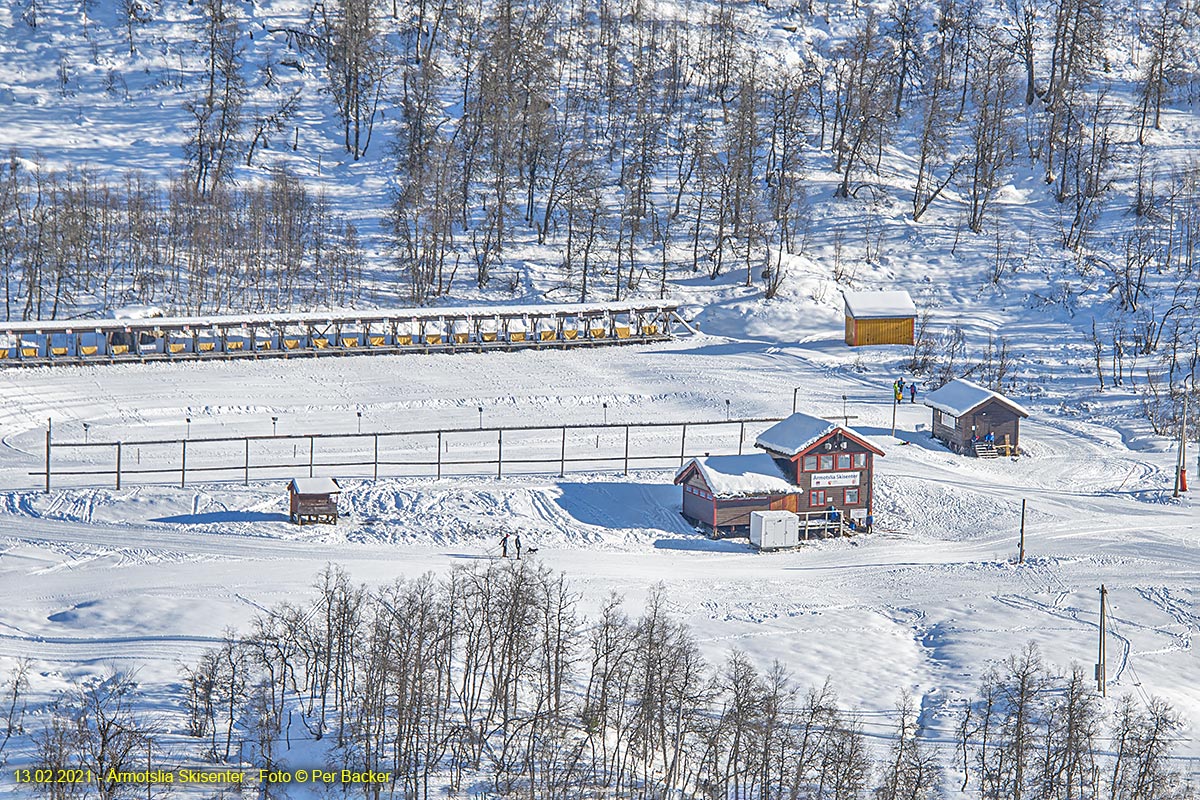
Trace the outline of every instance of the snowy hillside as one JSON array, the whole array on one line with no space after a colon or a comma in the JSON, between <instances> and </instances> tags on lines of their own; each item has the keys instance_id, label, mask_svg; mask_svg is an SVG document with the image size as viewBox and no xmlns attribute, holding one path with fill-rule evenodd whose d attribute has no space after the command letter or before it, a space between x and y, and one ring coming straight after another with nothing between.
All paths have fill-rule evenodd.
<instances>
[{"instance_id":1,"label":"snowy hillside","mask_svg":"<svg viewBox=\"0 0 1200 800\"><path fill-rule=\"evenodd\" d=\"M0 797L35 795L14 769L92 765L395 769L381 796L779 798L1193 798L1200 778L1200 668L1192 643L1199 628L1200 520L1193 494L1171 496L1184 403L1198 430L1200 335L1197 8L1181 2L808 2L444 3L389 0L17 0L0 11L0 242L7 320L78 319L141 303L176 313L670 299L699 331L662 344L563 350L0 369ZM832 420L843 414L879 449L875 533L759 555L740 537L712 541L683 520L674 457L729 449L728 432L647 435L669 465L605 472L622 450L618 431L572 434L573 471L533 464L494 476L495 427L691 422L783 417L793 407ZM306 434L362 434L467 429L384 454L398 461L435 447L468 465L446 476L328 467L344 484L337 527L290 525L283 480L206 481L204 460L240 456L194 450L186 489L173 467L182 438L296 436L254 445L303 474ZM893 408L891 384L901 374L923 393L961 376L1006 393L1028 409L1018 459L958 457L930 438L931 412L917 401ZM914 346L845 347L842 289L907 289L919 307ZM144 796L144 781L68 788L45 796ZM309 784L272 788L271 797L339 797L344 787ZM110 453L67 444L109 441L134 477L111 486ZM345 438L315 460L360 461L364 439ZM496 556L504 532L523 536L522 568ZM1101 631L1107 635L1107 698L1091 678ZM532 440L531 453L567 453L567 433ZM48 422L54 433L55 484L43 493ZM231 796L232 787L176 787L177 796ZM1026 501L1027 560L1016 564L1022 501Z\"/></svg>"}]
</instances>

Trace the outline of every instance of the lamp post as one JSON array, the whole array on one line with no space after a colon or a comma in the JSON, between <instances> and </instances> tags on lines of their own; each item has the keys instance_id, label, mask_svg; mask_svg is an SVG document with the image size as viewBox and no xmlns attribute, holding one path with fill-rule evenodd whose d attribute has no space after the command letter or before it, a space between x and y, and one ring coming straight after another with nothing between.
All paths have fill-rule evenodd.
<instances>
[{"instance_id":1,"label":"lamp post","mask_svg":"<svg viewBox=\"0 0 1200 800\"><path fill-rule=\"evenodd\" d=\"M896 434L896 414L899 401L897 392L893 392L893 403L892 426L891 434L894 438Z\"/></svg>"},{"instance_id":2,"label":"lamp post","mask_svg":"<svg viewBox=\"0 0 1200 800\"><path fill-rule=\"evenodd\" d=\"M1186 472L1186 445L1187 429L1188 395L1185 382L1178 449L1178 456L1173 497L1178 498L1182 492L1188 492Z\"/></svg>"},{"instance_id":3,"label":"lamp post","mask_svg":"<svg viewBox=\"0 0 1200 800\"><path fill-rule=\"evenodd\" d=\"M477 409L479 417L479 430L483 428L482 416L483 412L483 407L480 405Z\"/></svg>"},{"instance_id":4,"label":"lamp post","mask_svg":"<svg viewBox=\"0 0 1200 800\"><path fill-rule=\"evenodd\" d=\"M85 445L88 441L89 437L90 423L84 421L83 428L85 436Z\"/></svg>"},{"instance_id":5,"label":"lamp post","mask_svg":"<svg viewBox=\"0 0 1200 800\"><path fill-rule=\"evenodd\" d=\"M357 432L361 435L362 417L363 415L361 411L357 411Z\"/></svg>"},{"instance_id":6,"label":"lamp post","mask_svg":"<svg viewBox=\"0 0 1200 800\"><path fill-rule=\"evenodd\" d=\"M793 401L792 412L794 415L797 411L797 404L798 392L800 387L796 387L793 391Z\"/></svg>"},{"instance_id":7,"label":"lamp post","mask_svg":"<svg viewBox=\"0 0 1200 800\"><path fill-rule=\"evenodd\" d=\"M602 403L603 413L603 420L605 425L607 425L607 410L608 406L606 402Z\"/></svg>"},{"instance_id":8,"label":"lamp post","mask_svg":"<svg viewBox=\"0 0 1200 800\"><path fill-rule=\"evenodd\" d=\"M273 436L277 435L277 428L278 416L271 416Z\"/></svg>"},{"instance_id":9,"label":"lamp post","mask_svg":"<svg viewBox=\"0 0 1200 800\"><path fill-rule=\"evenodd\" d=\"M731 401L728 399L725 400L726 412L726 416L727 422L730 418L730 405Z\"/></svg>"},{"instance_id":10,"label":"lamp post","mask_svg":"<svg viewBox=\"0 0 1200 800\"><path fill-rule=\"evenodd\" d=\"M185 418L186 426L186 433L185 438L190 439L190 426L192 421L190 416Z\"/></svg>"}]
</instances>

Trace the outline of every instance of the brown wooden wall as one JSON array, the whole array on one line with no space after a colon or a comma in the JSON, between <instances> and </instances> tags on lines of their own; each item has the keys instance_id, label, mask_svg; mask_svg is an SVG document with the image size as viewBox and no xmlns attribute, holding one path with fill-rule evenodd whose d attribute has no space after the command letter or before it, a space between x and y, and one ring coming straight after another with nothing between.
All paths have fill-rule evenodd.
<instances>
[{"instance_id":1,"label":"brown wooden wall","mask_svg":"<svg viewBox=\"0 0 1200 800\"><path fill-rule=\"evenodd\" d=\"M749 528L750 523L750 514L754 511L767 511L772 509L773 503L782 499L782 495L729 498L717 498L716 520L717 528L724 529L739 527Z\"/></svg>"},{"instance_id":2,"label":"brown wooden wall","mask_svg":"<svg viewBox=\"0 0 1200 800\"><path fill-rule=\"evenodd\" d=\"M795 481L800 491L799 504L799 511L825 510L831 504L839 510L857 509L866 508L870 514L873 504L873 460L875 455L864 447L852 441L847 440L847 449L826 451L821 444L808 454L818 458L816 473L832 472L837 473L857 472L861 473L859 485L859 502L855 504L847 504L844 500L844 489L853 487L835 487L826 489L827 500L823 505L810 505L813 471L804 471L804 455L798 456L794 463ZM836 458L837 454L865 454L866 460L865 467L839 471L836 467ZM822 455L834 456L834 469L821 469L819 460Z\"/></svg>"},{"instance_id":3,"label":"brown wooden wall","mask_svg":"<svg viewBox=\"0 0 1200 800\"><path fill-rule=\"evenodd\" d=\"M914 317L904 318L856 319L847 315L845 337L846 345L855 346L890 344L912 345L914 341Z\"/></svg>"},{"instance_id":4,"label":"brown wooden wall","mask_svg":"<svg viewBox=\"0 0 1200 800\"><path fill-rule=\"evenodd\" d=\"M713 501L702 498L690 493L685 490L683 494L682 512L684 517L693 522L711 525L713 518Z\"/></svg>"}]
</instances>

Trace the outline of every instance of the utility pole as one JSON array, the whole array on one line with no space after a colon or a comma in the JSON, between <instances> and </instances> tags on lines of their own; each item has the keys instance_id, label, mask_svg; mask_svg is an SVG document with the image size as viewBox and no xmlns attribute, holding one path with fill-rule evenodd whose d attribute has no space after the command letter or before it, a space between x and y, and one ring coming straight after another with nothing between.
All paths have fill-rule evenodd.
<instances>
[{"instance_id":1,"label":"utility pole","mask_svg":"<svg viewBox=\"0 0 1200 800\"><path fill-rule=\"evenodd\" d=\"M1099 630L1098 661L1095 668L1095 676L1097 681L1098 689L1103 697L1107 697L1106 688L1106 643L1105 639L1106 627L1106 600L1107 592L1106 587L1102 584L1099 590L1100 594L1100 619Z\"/></svg>"},{"instance_id":2,"label":"utility pole","mask_svg":"<svg viewBox=\"0 0 1200 800\"><path fill-rule=\"evenodd\" d=\"M894 438L896 434L896 418L898 402L898 395L893 390L893 403L892 426L891 434Z\"/></svg>"},{"instance_id":3,"label":"utility pole","mask_svg":"<svg viewBox=\"0 0 1200 800\"><path fill-rule=\"evenodd\" d=\"M796 387L793 391L793 401L792 412L793 414L797 413L798 397L798 392L800 387Z\"/></svg>"},{"instance_id":4,"label":"utility pole","mask_svg":"<svg viewBox=\"0 0 1200 800\"><path fill-rule=\"evenodd\" d=\"M1026 510L1026 499L1022 498L1022 503L1020 533L1019 556L1019 563L1023 565L1025 558L1025 532Z\"/></svg>"},{"instance_id":5,"label":"utility pole","mask_svg":"<svg viewBox=\"0 0 1200 800\"><path fill-rule=\"evenodd\" d=\"M1183 417L1180 421L1180 458L1175 468L1175 493L1171 497L1180 497L1180 492L1188 492L1188 464L1187 460L1188 438L1188 394L1183 392Z\"/></svg>"}]
</instances>

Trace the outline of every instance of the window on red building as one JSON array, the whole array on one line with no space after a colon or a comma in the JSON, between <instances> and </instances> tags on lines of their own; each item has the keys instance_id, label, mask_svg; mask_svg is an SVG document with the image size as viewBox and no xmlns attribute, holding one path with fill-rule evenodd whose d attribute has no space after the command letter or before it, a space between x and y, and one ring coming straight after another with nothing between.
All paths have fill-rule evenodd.
<instances>
[{"instance_id":1,"label":"window on red building","mask_svg":"<svg viewBox=\"0 0 1200 800\"><path fill-rule=\"evenodd\" d=\"M846 488L844 496L844 501L846 505L853 505L859 503L859 488Z\"/></svg>"},{"instance_id":2,"label":"window on red building","mask_svg":"<svg viewBox=\"0 0 1200 800\"><path fill-rule=\"evenodd\" d=\"M810 491L810 498L809 507L815 507L824 508L826 504L826 490L822 489L815 489Z\"/></svg>"}]
</instances>

